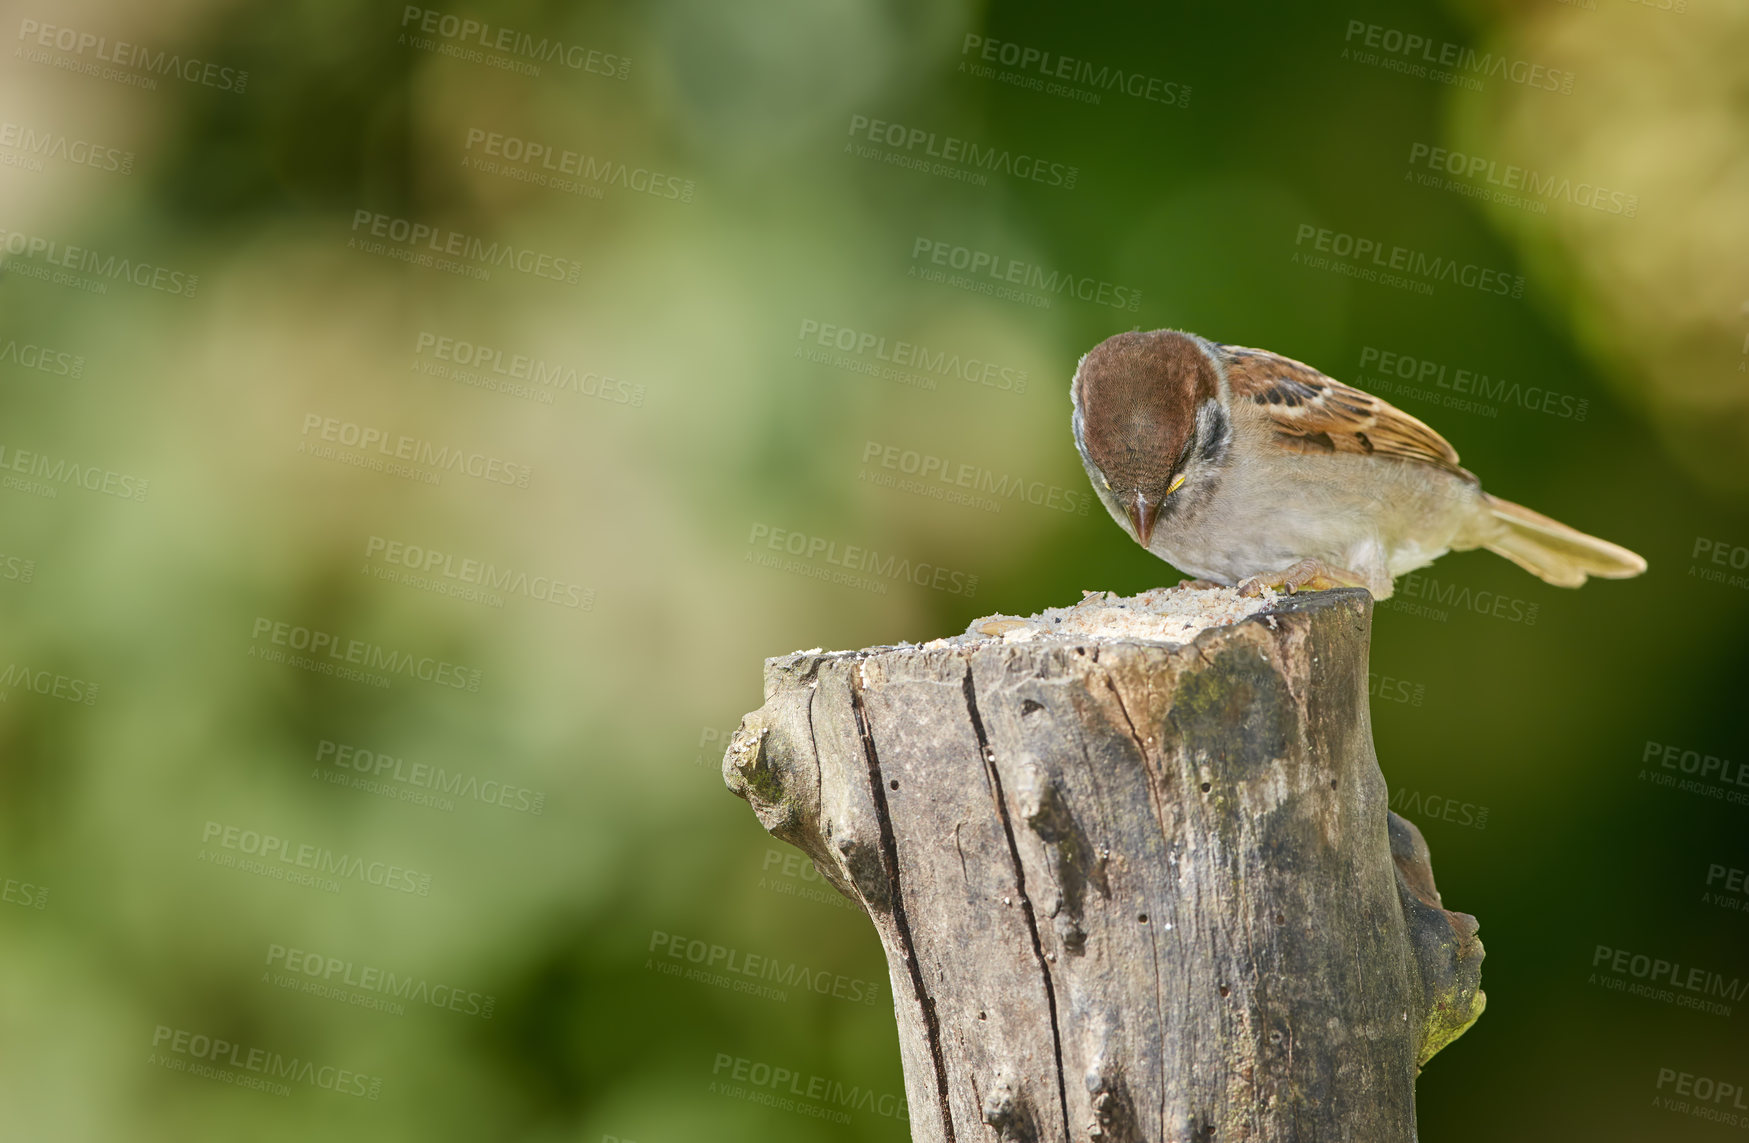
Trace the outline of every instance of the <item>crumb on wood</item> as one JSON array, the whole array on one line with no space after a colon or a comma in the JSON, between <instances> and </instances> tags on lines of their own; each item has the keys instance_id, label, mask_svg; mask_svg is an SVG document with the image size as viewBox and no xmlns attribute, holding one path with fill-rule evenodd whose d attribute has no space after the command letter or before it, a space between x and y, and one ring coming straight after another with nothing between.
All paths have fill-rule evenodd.
<instances>
[{"instance_id":1,"label":"crumb on wood","mask_svg":"<svg viewBox=\"0 0 1749 1143\"><path fill-rule=\"evenodd\" d=\"M1273 589L1265 588L1259 596L1245 596L1233 587L1198 588L1183 585L1153 589L1128 598L1101 591L1085 591L1081 600L1066 607L1050 608L1031 616L996 614L975 619L963 634L852 651L826 653L831 657L861 657L884 651L935 651L993 642L1022 643L1043 640L1083 643L1091 641L1138 642L1184 645L1209 628L1234 624L1253 615L1270 611L1280 597ZM794 652L789 658L823 655L819 648Z\"/></svg>"},{"instance_id":2,"label":"crumb on wood","mask_svg":"<svg viewBox=\"0 0 1749 1143\"><path fill-rule=\"evenodd\" d=\"M1118 597L1106 592L1085 591L1082 600L1072 606L1048 609L1030 617L995 615L973 621L964 638L976 641L993 639L1008 643L1029 642L1040 637L1096 639L1184 644L1208 628L1229 625L1270 608L1278 596L1267 588L1260 596L1245 596L1230 587L1173 587L1153 589L1133 597Z\"/></svg>"}]
</instances>

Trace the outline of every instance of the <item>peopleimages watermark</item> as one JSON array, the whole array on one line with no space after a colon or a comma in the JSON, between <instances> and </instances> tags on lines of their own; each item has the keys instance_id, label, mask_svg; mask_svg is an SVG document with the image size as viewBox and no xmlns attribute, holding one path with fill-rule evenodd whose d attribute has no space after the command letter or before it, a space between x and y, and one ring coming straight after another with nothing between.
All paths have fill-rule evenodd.
<instances>
[{"instance_id":1,"label":"peopleimages watermark","mask_svg":"<svg viewBox=\"0 0 1749 1143\"><path fill-rule=\"evenodd\" d=\"M880 581L904 582L970 598L975 594L979 576L890 553L883 556L876 550L761 523L752 523L747 542L751 549L762 545L778 557L753 549L743 559L747 562L884 594L888 584ZM826 567L803 561L821 561Z\"/></svg>"},{"instance_id":2,"label":"peopleimages watermark","mask_svg":"<svg viewBox=\"0 0 1749 1143\"><path fill-rule=\"evenodd\" d=\"M979 186L987 185L989 174L1003 174L1019 180L1069 190L1075 188L1080 167L977 142L913 126L854 113L850 118L844 153Z\"/></svg>"},{"instance_id":3,"label":"peopleimages watermark","mask_svg":"<svg viewBox=\"0 0 1749 1143\"><path fill-rule=\"evenodd\" d=\"M1735 371L1740 374L1749 374L1749 330L1745 330L1739 353L1739 361ZM1740 305L1740 316L1749 320L1749 298Z\"/></svg>"},{"instance_id":4,"label":"peopleimages watermark","mask_svg":"<svg viewBox=\"0 0 1749 1143\"><path fill-rule=\"evenodd\" d=\"M570 285L579 283L582 262L506 242L486 239L458 231L362 208L355 210L347 248L477 280L490 280L493 269L508 269L539 279Z\"/></svg>"},{"instance_id":5,"label":"peopleimages watermark","mask_svg":"<svg viewBox=\"0 0 1749 1143\"><path fill-rule=\"evenodd\" d=\"M1483 51L1451 41L1440 41L1428 36L1351 18L1347 22L1341 59L1480 92L1486 79L1502 79L1529 88L1571 95L1575 80L1573 73L1507 55Z\"/></svg>"},{"instance_id":6,"label":"peopleimages watermark","mask_svg":"<svg viewBox=\"0 0 1749 1143\"><path fill-rule=\"evenodd\" d=\"M414 371L426 375L451 379L458 383L548 405L555 403L556 394L567 391L611 404L643 407L647 388L641 383L627 381L511 350L422 331L416 336Z\"/></svg>"},{"instance_id":7,"label":"peopleimages watermark","mask_svg":"<svg viewBox=\"0 0 1749 1143\"><path fill-rule=\"evenodd\" d=\"M95 683L44 669L36 669L10 661L0 673L0 701L7 701L13 692L20 691L61 700L80 705L95 705L100 687Z\"/></svg>"},{"instance_id":8,"label":"peopleimages watermark","mask_svg":"<svg viewBox=\"0 0 1749 1143\"><path fill-rule=\"evenodd\" d=\"M1725 540L1696 536L1691 552L1692 562L1688 571L1688 576L1741 589L1749 589L1749 574L1731 574L1745 572L1749 567L1749 547Z\"/></svg>"},{"instance_id":9,"label":"peopleimages watermark","mask_svg":"<svg viewBox=\"0 0 1749 1143\"><path fill-rule=\"evenodd\" d=\"M1442 622L1449 620L1449 608L1534 627L1541 605L1486 589L1477 589L1444 581L1417 570L1397 579L1393 596L1380 602L1377 606Z\"/></svg>"},{"instance_id":10,"label":"peopleimages watermark","mask_svg":"<svg viewBox=\"0 0 1749 1143\"><path fill-rule=\"evenodd\" d=\"M1192 89L1190 85L1138 72L1103 65L969 32L962 41L960 72L1065 99L1095 105L1100 104L1105 94L1114 93L1179 109L1188 108Z\"/></svg>"},{"instance_id":11,"label":"peopleimages watermark","mask_svg":"<svg viewBox=\"0 0 1749 1143\"><path fill-rule=\"evenodd\" d=\"M364 573L380 579L460 599L502 608L508 595L575 611L592 611L595 603L595 590L546 574L531 574L525 570L501 567L492 562L373 534L366 540Z\"/></svg>"},{"instance_id":12,"label":"peopleimages watermark","mask_svg":"<svg viewBox=\"0 0 1749 1143\"><path fill-rule=\"evenodd\" d=\"M1426 692L1426 684L1368 671L1368 690L1371 697L1404 705L1416 707L1422 706Z\"/></svg>"},{"instance_id":13,"label":"peopleimages watermark","mask_svg":"<svg viewBox=\"0 0 1749 1143\"><path fill-rule=\"evenodd\" d=\"M1398 787L1392 790L1389 803L1391 809L1419 824L1423 821L1436 819L1484 831L1489 820L1490 808L1443 795L1419 792Z\"/></svg>"},{"instance_id":14,"label":"peopleimages watermark","mask_svg":"<svg viewBox=\"0 0 1749 1143\"><path fill-rule=\"evenodd\" d=\"M204 823L199 861L338 892L341 881L352 881L395 892L429 897L432 876L391 862L371 860L308 843L296 843L275 834L209 820ZM209 844L217 845L217 851L204 848Z\"/></svg>"},{"instance_id":15,"label":"peopleimages watermark","mask_svg":"<svg viewBox=\"0 0 1749 1143\"><path fill-rule=\"evenodd\" d=\"M405 757L323 738L317 742L313 775L329 781L340 779L346 784L398 800L453 810L454 798L536 816L543 814L547 793L498 779L486 779L419 760L409 763Z\"/></svg>"},{"instance_id":16,"label":"peopleimages watermark","mask_svg":"<svg viewBox=\"0 0 1749 1143\"><path fill-rule=\"evenodd\" d=\"M107 294L112 282L187 298L195 297L199 281L198 275L146 261L66 243L39 235L0 227L0 249L8 256L0 266L5 275L16 275L101 295Z\"/></svg>"},{"instance_id":17,"label":"peopleimages watermark","mask_svg":"<svg viewBox=\"0 0 1749 1143\"><path fill-rule=\"evenodd\" d=\"M288 665L385 688L391 684L390 676L398 675L470 693L479 692L484 671L433 657L395 650L370 641L344 637L307 626L257 616L253 623L249 657ZM288 656L283 648L295 653Z\"/></svg>"},{"instance_id":18,"label":"peopleimages watermark","mask_svg":"<svg viewBox=\"0 0 1749 1143\"><path fill-rule=\"evenodd\" d=\"M628 58L552 37L538 37L520 30L415 5L405 5L402 13L400 42L428 52L530 76L540 76L543 64L551 64L580 73L622 80L629 76L630 62Z\"/></svg>"},{"instance_id":19,"label":"peopleimages watermark","mask_svg":"<svg viewBox=\"0 0 1749 1143\"><path fill-rule=\"evenodd\" d=\"M456 473L491 483L527 489L532 475L532 466L450 444L408 435L315 412L305 413L297 452L429 484L440 484L444 473Z\"/></svg>"},{"instance_id":20,"label":"peopleimages watermark","mask_svg":"<svg viewBox=\"0 0 1749 1143\"><path fill-rule=\"evenodd\" d=\"M781 895L828 905L860 913L859 906L846 897L822 877L812 860L804 854L783 851L768 846L761 868L760 888Z\"/></svg>"},{"instance_id":21,"label":"peopleimages watermark","mask_svg":"<svg viewBox=\"0 0 1749 1143\"><path fill-rule=\"evenodd\" d=\"M1749 912L1749 870L1720 863L1709 863L1705 877L1701 903L1736 911Z\"/></svg>"},{"instance_id":22,"label":"peopleimages watermark","mask_svg":"<svg viewBox=\"0 0 1749 1143\"><path fill-rule=\"evenodd\" d=\"M794 357L931 391L936 390L938 379L950 379L1015 394L1024 393L1029 378L1026 370L979 357L930 347L918 343L814 319L801 320Z\"/></svg>"},{"instance_id":23,"label":"peopleimages watermark","mask_svg":"<svg viewBox=\"0 0 1749 1143\"><path fill-rule=\"evenodd\" d=\"M1577 422L1586 420L1590 401L1535 385L1526 385L1469 368L1449 368L1447 363L1374 346L1362 346L1355 385L1380 395L1421 400L1443 407L1496 418L1502 404Z\"/></svg>"},{"instance_id":24,"label":"peopleimages watermark","mask_svg":"<svg viewBox=\"0 0 1749 1143\"><path fill-rule=\"evenodd\" d=\"M1749 767L1737 761L1674 745L1646 740L1642 754L1639 779L1657 785L1740 806L1749 806Z\"/></svg>"},{"instance_id":25,"label":"peopleimages watermark","mask_svg":"<svg viewBox=\"0 0 1749 1143\"><path fill-rule=\"evenodd\" d=\"M1085 517L1093 501L1091 493L994 471L977 465L869 439L862 449L863 466L857 480L986 511L1000 513L1004 501L1010 504L1017 502Z\"/></svg>"},{"instance_id":26,"label":"peopleimages watermark","mask_svg":"<svg viewBox=\"0 0 1749 1143\"><path fill-rule=\"evenodd\" d=\"M32 342L22 342L16 338L0 338L0 365L8 364L54 376L78 379L83 376L86 362L84 356Z\"/></svg>"},{"instance_id":27,"label":"peopleimages watermark","mask_svg":"<svg viewBox=\"0 0 1749 1143\"><path fill-rule=\"evenodd\" d=\"M23 908L41 910L45 908L48 901L49 891L47 887L12 878L0 879L0 901Z\"/></svg>"},{"instance_id":28,"label":"peopleimages watermark","mask_svg":"<svg viewBox=\"0 0 1749 1143\"><path fill-rule=\"evenodd\" d=\"M0 552L0 582L14 582L22 585L33 582L36 568L35 559Z\"/></svg>"},{"instance_id":29,"label":"peopleimages watermark","mask_svg":"<svg viewBox=\"0 0 1749 1143\"><path fill-rule=\"evenodd\" d=\"M678 977L768 999L788 1001L788 989L803 990L870 1007L878 1006L884 996L882 983L808 967L789 961L653 929L647 947L646 969L664 975Z\"/></svg>"},{"instance_id":30,"label":"peopleimages watermark","mask_svg":"<svg viewBox=\"0 0 1749 1143\"><path fill-rule=\"evenodd\" d=\"M701 767L706 765L720 766L726 749L735 732L735 728L722 729L710 727L702 727L696 749L704 752L695 754L694 765Z\"/></svg>"},{"instance_id":31,"label":"peopleimages watermark","mask_svg":"<svg viewBox=\"0 0 1749 1143\"><path fill-rule=\"evenodd\" d=\"M1366 237L1301 222L1297 228L1291 263L1431 297L1440 282L1514 299L1523 297L1524 277L1504 271Z\"/></svg>"},{"instance_id":32,"label":"peopleimages watermark","mask_svg":"<svg viewBox=\"0 0 1749 1143\"><path fill-rule=\"evenodd\" d=\"M71 27L48 24L28 18L21 19L14 56L25 60L149 90L156 90L160 78L179 79L187 83L241 95L246 91L249 72L191 56L146 47Z\"/></svg>"},{"instance_id":33,"label":"peopleimages watermark","mask_svg":"<svg viewBox=\"0 0 1749 1143\"><path fill-rule=\"evenodd\" d=\"M1589 982L1612 990L1728 1018L1733 1012L1731 1005L1707 998L1715 996L1734 1002L1743 1000L1746 982L1738 978L1728 978L1711 970L1693 966L1684 967L1678 962L1599 944L1595 948Z\"/></svg>"},{"instance_id":34,"label":"peopleimages watermark","mask_svg":"<svg viewBox=\"0 0 1749 1143\"><path fill-rule=\"evenodd\" d=\"M1123 311L1137 312L1143 295L1140 290L1087 275L1081 275L1009 257L924 236L914 238L906 276L1041 308L1051 308L1057 299L1066 297Z\"/></svg>"},{"instance_id":35,"label":"peopleimages watermark","mask_svg":"<svg viewBox=\"0 0 1749 1143\"><path fill-rule=\"evenodd\" d=\"M155 1026L148 1063L245 1088L267 1091L278 1096L289 1096L292 1083L373 1100L379 1099L384 1079L341 1067L320 1064L259 1047L250 1047L218 1037L161 1024Z\"/></svg>"},{"instance_id":36,"label":"peopleimages watermark","mask_svg":"<svg viewBox=\"0 0 1749 1143\"><path fill-rule=\"evenodd\" d=\"M145 501L150 483L149 479L70 459L53 457L40 451L20 449L13 445L0 444L0 487L48 498L56 498L61 487L77 488L131 501Z\"/></svg>"},{"instance_id":37,"label":"peopleimages watermark","mask_svg":"<svg viewBox=\"0 0 1749 1143\"><path fill-rule=\"evenodd\" d=\"M692 203L696 189L694 181L680 176L513 135L471 126L467 129L463 150L463 167L579 196L600 199L609 187L685 204Z\"/></svg>"},{"instance_id":38,"label":"peopleimages watermark","mask_svg":"<svg viewBox=\"0 0 1749 1143\"><path fill-rule=\"evenodd\" d=\"M863 1111L909 1123L908 1105L903 1094L879 1093L871 1088L845 1084L804 1070L775 1065L719 1051L715 1054L709 1092L845 1125L851 1122L850 1110Z\"/></svg>"},{"instance_id":39,"label":"peopleimages watermark","mask_svg":"<svg viewBox=\"0 0 1749 1143\"><path fill-rule=\"evenodd\" d=\"M134 152L56 131L6 120L0 122L0 165L32 171L46 170L46 160L56 160L105 172L127 174L132 172L136 159Z\"/></svg>"},{"instance_id":40,"label":"peopleimages watermark","mask_svg":"<svg viewBox=\"0 0 1749 1143\"><path fill-rule=\"evenodd\" d=\"M424 978L277 943L269 943L261 982L396 1015L404 1014L406 1004L421 1005L490 1020L495 1012L496 997L479 991L431 981Z\"/></svg>"},{"instance_id":41,"label":"peopleimages watermark","mask_svg":"<svg viewBox=\"0 0 1749 1143\"><path fill-rule=\"evenodd\" d=\"M1651 1106L1726 1126L1749 1128L1749 1110L1749 1103L1745 1103L1745 1091L1742 1082L1729 1082L1668 1067L1659 1067Z\"/></svg>"},{"instance_id":42,"label":"peopleimages watermark","mask_svg":"<svg viewBox=\"0 0 1749 1143\"><path fill-rule=\"evenodd\" d=\"M1591 182L1547 175L1528 168L1421 142L1411 143L1409 155L1410 177L1420 185L1431 186L1546 215L1548 203L1557 201L1631 219L1637 215L1638 196Z\"/></svg>"}]
</instances>

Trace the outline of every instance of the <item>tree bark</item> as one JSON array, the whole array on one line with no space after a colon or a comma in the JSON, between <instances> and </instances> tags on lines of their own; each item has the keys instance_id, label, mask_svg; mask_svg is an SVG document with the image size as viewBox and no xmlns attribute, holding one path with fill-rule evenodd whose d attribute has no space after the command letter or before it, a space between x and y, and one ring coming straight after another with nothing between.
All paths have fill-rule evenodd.
<instances>
[{"instance_id":1,"label":"tree bark","mask_svg":"<svg viewBox=\"0 0 1749 1143\"><path fill-rule=\"evenodd\" d=\"M796 653L766 662L765 706L747 716L724 758L725 780L772 834L807 851L823 876L866 909L885 948L895 1001L914 1141L926 1141L1393 1141L1415 1140L1414 1083L1421 1065L1472 1023L1484 1007L1475 919L1442 909L1420 832L1392 812L1371 741L1367 679L1371 597L1361 590L1286 596L1267 611L1177 645L1055 636L1018 641L970 636L919 647Z\"/></svg>"}]
</instances>

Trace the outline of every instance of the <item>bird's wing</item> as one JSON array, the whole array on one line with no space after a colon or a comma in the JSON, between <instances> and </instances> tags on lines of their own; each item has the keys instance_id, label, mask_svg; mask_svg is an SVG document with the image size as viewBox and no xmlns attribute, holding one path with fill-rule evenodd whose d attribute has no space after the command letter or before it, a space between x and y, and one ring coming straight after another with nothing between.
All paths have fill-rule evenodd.
<instances>
[{"instance_id":1,"label":"bird's wing","mask_svg":"<svg viewBox=\"0 0 1749 1143\"><path fill-rule=\"evenodd\" d=\"M1458 464L1459 456L1450 444L1429 426L1378 397L1337 381L1300 362L1267 351L1222 346L1233 403L1249 402L1273 422L1278 446L1300 452L1338 452L1387 456L1424 463L1472 480L1476 479Z\"/></svg>"}]
</instances>

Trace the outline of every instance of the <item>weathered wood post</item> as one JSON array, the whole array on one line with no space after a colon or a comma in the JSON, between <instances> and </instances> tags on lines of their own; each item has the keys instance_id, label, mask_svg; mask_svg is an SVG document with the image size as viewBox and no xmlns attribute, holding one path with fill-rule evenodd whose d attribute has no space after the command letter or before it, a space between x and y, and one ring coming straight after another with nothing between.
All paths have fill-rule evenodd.
<instances>
[{"instance_id":1,"label":"weathered wood post","mask_svg":"<svg viewBox=\"0 0 1749 1143\"><path fill-rule=\"evenodd\" d=\"M884 946L892 979L914 1141L1097 1140L1106 1143L1230 1140L1396 1143L1415 1139L1414 1084L1420 1066L1473 1022L1484 1007L1475 919L1442 909L1419 831L1392 813L1371 741L1367 680L1371 596L1360 590L1325 591L1254 603L1225 592L1153 592L1129 601L1092 596L1073 609L977 623L967 635L917 646L789 655L766 662L765 706L747 716L724 758L725 779L771 833L807 851L825 878L867 910ZM1208 620L1217 624L1178 644L1135 640Z\"/></svg>"}]
</instances>

